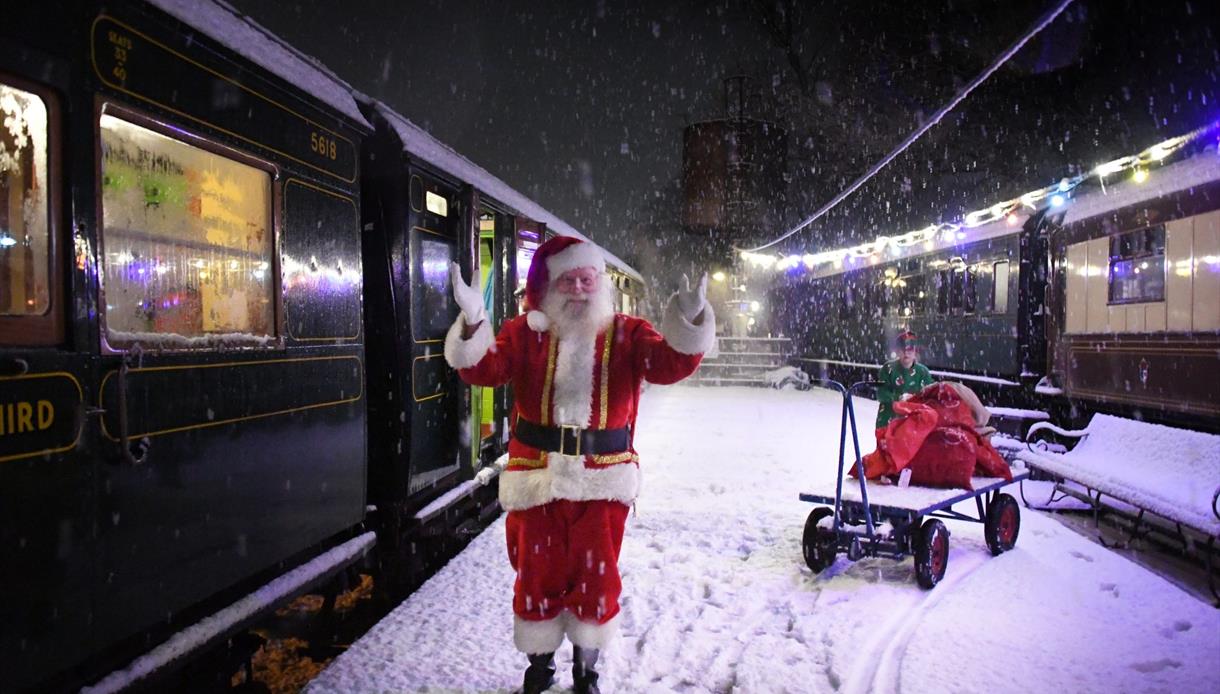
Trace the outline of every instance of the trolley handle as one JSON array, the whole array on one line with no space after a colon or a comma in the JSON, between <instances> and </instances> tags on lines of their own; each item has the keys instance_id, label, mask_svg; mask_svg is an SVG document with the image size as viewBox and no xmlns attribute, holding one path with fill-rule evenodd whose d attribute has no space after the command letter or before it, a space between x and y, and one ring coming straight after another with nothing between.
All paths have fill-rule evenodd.
<instances>
[{"instance_id":1,"label":"trolley handle","mask_svg":"<svg viewBox=\"0 0 1220 694\"><path fill-rule=\"evenodd\" d=\"M832 379L818 378L811 379L812 383L838 391L842 395L846 396L848 389L841 383Z\"/></svg>"},{"instance_id":2,"label":"trolley handle","mask_svg":"<svg viewBox=\"0 0 1220 694\"><path fill-rule=\"evenodd\" d=\"M845 466L848 456L848 430L851 434L850 441L858 474L858 482L865 519L865 526L868 537L872 538L875 526L868 500L867 484L865 478L854 408L851 397L858 388L866 386L877 385L879 381L860 381L846 387L840 382L829 379L818 378L811 381L839 392L843 399L835 499L833 530L837 535L840 527Z\"/></svg>"},{"instance_id":3,"label":"trolley handle","mask_svg":"<svg viewBox=\"0 0 1220 694\"><path fill-rule=\"evenodd\" d=\"M848 392L854 394L858 395L862 394L857 389L868 388L877 388L884 385L884 383L878 380L865 380L854 383L848 388Z\"/></svg>"},{"instance_id":4,"label":"trolley handle","mask_svg":"<svg viewBox=\"0 0 1220 694\"><path fill-rule=\"evenodd\" d=\"M841 383L832 379L816 378L810 380L815 384L835 390L845 397L849 395L860 395L859 390L868 387L877 387L884 385L881 381L875 380L866 380L853 383L849 386L845 386Z\"/></svg>"}]
</instances>

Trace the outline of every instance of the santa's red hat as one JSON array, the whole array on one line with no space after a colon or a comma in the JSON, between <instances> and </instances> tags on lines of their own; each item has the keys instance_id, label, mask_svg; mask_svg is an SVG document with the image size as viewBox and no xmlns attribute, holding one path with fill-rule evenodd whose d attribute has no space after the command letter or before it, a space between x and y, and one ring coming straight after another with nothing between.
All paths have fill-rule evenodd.
<instances>
[{"instance_id":1,"label":"santa's red hat","mask_svg":"<svg viewBox=\"0 0 1220 694\"><path fill-rule=\"evenodd\" d=\"M528 310L540 310L549 287L550 280L572 269L590 267L600 272L605 271L605 259L600 249L593 244L574 237L564 236L555 236L540 245L533 256L528 273L525 292Z\"/></svg>"}]
</instances>

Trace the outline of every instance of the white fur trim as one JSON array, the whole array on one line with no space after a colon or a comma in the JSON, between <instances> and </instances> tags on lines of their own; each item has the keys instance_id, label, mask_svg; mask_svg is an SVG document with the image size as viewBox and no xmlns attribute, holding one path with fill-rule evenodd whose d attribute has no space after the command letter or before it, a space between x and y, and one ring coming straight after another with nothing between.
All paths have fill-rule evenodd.
<instances>
[{"instance_id":1,"label":"white fur trim","mask_svg":"<svg viewBox=\"0 0 1220 694\"><path fill-rule=\"evenodd\" d=\"M639 465L630 462L595 468L586 468L582 457L568 456L548 452L548 467L529 470L507 470L501 474L499 484L499 498L501 506L507 511L528 509L558 499L577 500L613 500L629 505L638 495L640 484Z\"/></svg>"},{"instance_id":2,"label":"white fur trim","mask_svg":"<svg viewBox=\"0 0 1220 694\"><path fill-rule=\"evenodd\" d=\"M537 621L525 620L514 614L514 627L513 634L515 647L520 651L527 654L539 654L555 652L563 642L566 623L571 619L567 612L563 611L551 620Z\"/></svg>"},{"instance_id":3,"label":"white fur trim","mask_svg":"<svg viewBox=\"0 0 1220 694\"><path fill-rule=\"evenodd\" d=\"M675 351L688 355L705 354L714 347L716 334L715 317L710 303L705 300L702 311L703 319L700 325L694 325L683 316L678 304L676 291L668 303L660 328L660 332L667 342Z\"/></svg>"},{"instance_id":4,"label":"white fur trim","mask_svg":"<svg viewBox=\"0 0 1220 694\"><path fill-rule=\"evenodd\" d=\"M527 313L527 323L530 328L536 332L545 332L550 329L551 322L548 316L540 310L532 310Z\"/></svg>"},{"instance_id":5,"label":"white fur trim","mask_svg":"<svg viewBox=\"0 0 1220 694\"><path fill-rule=\"evenodd\" d=\"M588 267L594 268L599 272L605 272L605 259L601 249L591 242L580 242L568 246L562 250L549 256L546 261L549 280L552 282L562 274L572 269Z\"/></svg>"},{"instance_id":6,"label":"white fur trim","mask_svg":"<svg viewBox=\"0 0 1220 694\"><path fill-rule=\"evenodd\" d=\"M592 414L593 384L596 358L596 335L588 333L576 333L552 338L558 340L556 363L554 374L554 393L551 405L552 420L555 425L573 425L585 428L589 427Z\"/></svg>"},{"instance_id":7,"label":"white fur trim","mask_svg":"<svg viewBox=\"0 0 1220 694\"><path fill-rule=\"evenodd\" d=\"M611 643L618 632L621 611L605 623L600 624L596 622L579 620L573 615L569 615L566 631L568 639L576 646L587 649L604 649Z\"/></svg>"},{"instance_id":8,"label":"white fur trim","mask_svg":"<svg viewBox=\"0 0 1220 694\"><path fill-rule=\"evenodd\" d=\"M444 356L449 365L456 369L463 369L473 367L479 363L495 343L489 321L485 318L469 339L462 339L463 330L466 323L466 317L463 312L450 328L446 336L444 344Z\"/></svg>"},{"instance_id":9,"label":"white fur trim","mask_svg":"<svg viewBox=\"0 0 1220 694\"><path fill-rule=\"evenodd\" d=\"M500 475L498 495L501 506L505 511L522 510L545 504L554 498L551 481L553 476L552 470L544 468L525 470L506 470Z\"/></svg>"}]
</instances>

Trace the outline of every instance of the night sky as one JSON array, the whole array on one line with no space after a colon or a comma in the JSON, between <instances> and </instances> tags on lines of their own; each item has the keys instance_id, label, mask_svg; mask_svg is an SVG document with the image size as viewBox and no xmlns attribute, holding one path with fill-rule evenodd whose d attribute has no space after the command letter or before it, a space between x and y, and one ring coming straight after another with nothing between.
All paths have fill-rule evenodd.
<instances>
[{"instance_id":1,"label":"night sky","mask_svg":"<svg viewBox=\"0 0 1220 694\"><path fill-rule=\"evenodd\" d=\"M476 162L633 263L656 241L688 243L678 230L683 126L722 116L723 80L728 74L749 74L760 115L788 132L788 183L777 185L775 200L790 221L802 218L868 168L1012 43L1055 2L973 0L939 3L808 3L789 0L528 2L524 0L321 1L231 0L234 5L308 54L317 57L352 85L386 102ZM1079 0L958 110L824 222L795 238L787 249L828 247L944 221L1220 118L1216 6L1217 2Z\"/></svg>"}]
</instances>

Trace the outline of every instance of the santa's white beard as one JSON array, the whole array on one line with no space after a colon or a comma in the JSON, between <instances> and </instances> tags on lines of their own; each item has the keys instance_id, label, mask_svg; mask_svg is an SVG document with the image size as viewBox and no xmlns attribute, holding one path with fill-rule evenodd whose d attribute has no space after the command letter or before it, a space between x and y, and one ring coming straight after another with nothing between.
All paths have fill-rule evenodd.
<instances>
[{"instance_id":1,"label":"santa's white beard","mask_svg":"<svg viewBox=\"0 0 1220 694\"><path fill-rule=\"evenodd\" d=\"M552 291L548 292L542 303L542 310L551 321L551 329L559 339L554 376L554 396L552 404L554 420L558 423L589 427L592 423L593 378L596 359L596 336L609 326L614 316L613 292L603 277L601 289L588 297L583 306L568 304L565 295Z\"/></svg>"},{"instance_id":2,"label":"santa's white beard","mask_svg":"<svg viewBox=\"0 0 1220 694\"><path fill-rule=\"evenodd\" d=\"M587 295L587 301L581 305L574 303L569 305L567 296L552 290L547 292L542 302L541 310L550 319L552 330L561 337L583 335L589 337L594 337L608 326L615 313L612 287L606 277L602 277L598 291Z\"/></svg>"}]
</instances>

